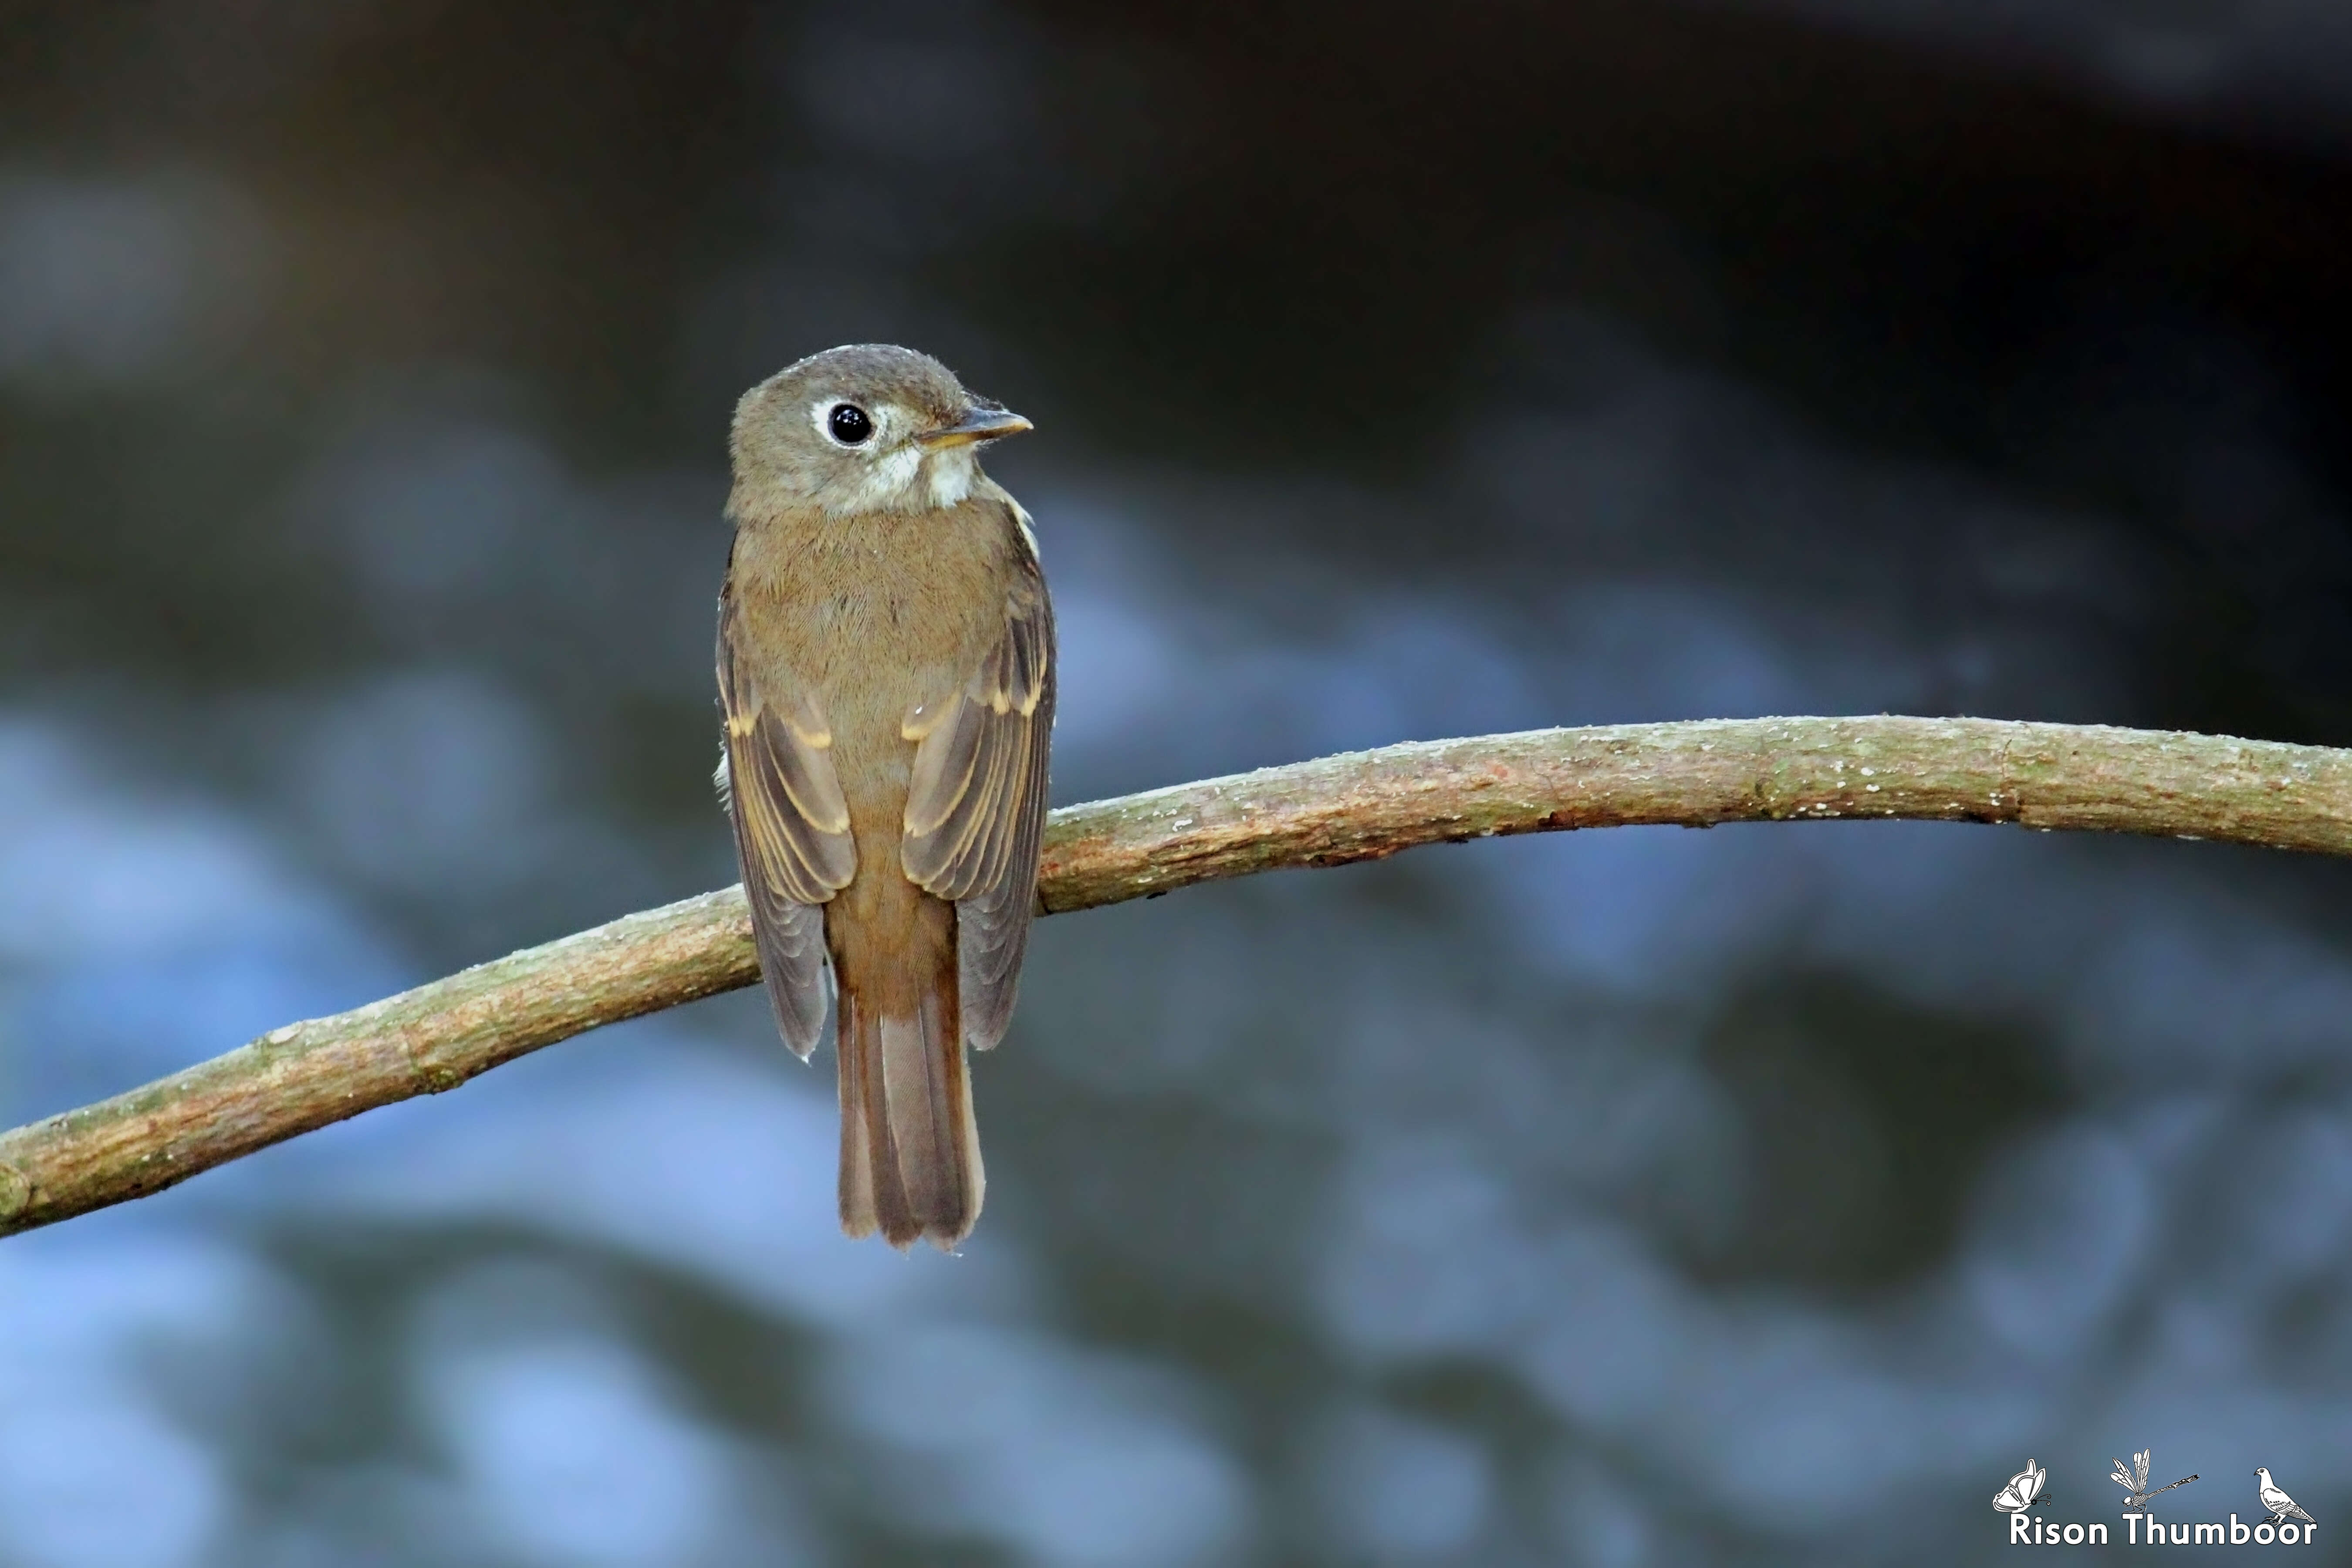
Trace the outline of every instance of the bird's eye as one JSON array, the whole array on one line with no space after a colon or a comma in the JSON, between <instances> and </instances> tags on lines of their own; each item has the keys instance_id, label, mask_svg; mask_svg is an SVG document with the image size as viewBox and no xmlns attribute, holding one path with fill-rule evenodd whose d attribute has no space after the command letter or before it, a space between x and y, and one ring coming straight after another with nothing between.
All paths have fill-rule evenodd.
<instances>
[{"instance_id":1,"label":"bird's eye","mask_svg":"<svg viewBox=\"0 0 2352 1568\"><path fill-rule=\"evenodd\" d=\"M870 438L874 430L873 421L866 411L852 403L836 404L830 411L827 419L829 431L835 439L845 445L855 446L862 444Z\"/></svg>"}]
</instances>

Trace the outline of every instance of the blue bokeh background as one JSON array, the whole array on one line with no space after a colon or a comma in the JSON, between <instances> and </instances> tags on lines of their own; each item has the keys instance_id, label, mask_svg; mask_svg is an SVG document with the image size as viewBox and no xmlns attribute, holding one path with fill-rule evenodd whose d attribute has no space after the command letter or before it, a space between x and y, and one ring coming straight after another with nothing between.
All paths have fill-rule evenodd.
<instances>
[{"instance_id":1,"label":"blue bokeh background","mask_svg":"<svg viewBox=\"0 0 2352 1568\"><path fill-rule=\"evenodd\" d=\"M1733 6L744 5L21 5L0 15L0 1112L26 1121L484 957L732 879L709 777L725 414L740 388L803 351L870 336L925 345L1040 426L991 462L1037 517L1062 626L1061 802L1399 740L1565 723L1881 710L2152 724L2352 744L2342 265L2352 233L2352 37L2332 7L1766 0ZM1963 1563L2004 1539L1987 1500L2030 1455L2049 1467L2054 1518L2115 1521L2112 1454L2204 1475L2167 1517L2252 1516L2258 1463L2326 1522L2352 1498L2352 879L2340 865L2220 847L1897 823L1517 838L1207 888L1042 925L1013 1037L977 1069L992 1197L963 1256L900 1258L835 1232L831 1063L794 1064L740 994L602 1033L106 1213L0 1244L0 1565L397 1565Z\"/></svg>"}]
</instances>

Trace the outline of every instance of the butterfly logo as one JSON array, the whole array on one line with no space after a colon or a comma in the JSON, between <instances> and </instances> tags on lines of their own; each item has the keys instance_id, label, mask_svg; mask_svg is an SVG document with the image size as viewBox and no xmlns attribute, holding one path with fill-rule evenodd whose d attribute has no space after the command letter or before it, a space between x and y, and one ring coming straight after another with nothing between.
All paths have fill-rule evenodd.
<instances>
[{"instance_id":1,"label":"butterfly logo","mask_svg":"<svg viewBox=\"0 0 2352 1568\"><path fill-rule=\"evenodd\" d=\"M2042 1502L2047 1475L2046 1469L2029 1458L2025 1468L2012 1477L1993 1498L1992 1506L1998 1512L2019 1513Z\"/></svg>"},{"instance_id":2,"label":"butterfly logo","mask_svg":"<svg viewBox=\"0 0 2352 1568\"><path fill-rule=\"evenodd\" d=\"M2154 1496L2197 1480L2199 1477L2193 1474L2168 1485L2150 1489L2148 1483L2152 1450L2141 1450L2135 1455L2133 1466L2127 1467L2120 1460L2111 1460L2115 1468L2111 1478L2128 1493L2122 1506L2127 1510L2143 1510Z\"/></svg>"}]
</instances>

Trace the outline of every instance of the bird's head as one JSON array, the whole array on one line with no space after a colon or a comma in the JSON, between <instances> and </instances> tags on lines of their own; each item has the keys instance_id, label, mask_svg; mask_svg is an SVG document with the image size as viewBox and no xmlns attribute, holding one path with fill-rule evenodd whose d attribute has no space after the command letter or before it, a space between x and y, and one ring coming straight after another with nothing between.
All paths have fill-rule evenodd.
<instances>
[{"instance_id":1,"label":"bird's head","mask_svg":"<svg viewBox=\"0 0 2352 1568\"><path fill-rule=\"evenodd\" d=\"M892 345L863 344L829 349L787 367L745 394L738 405L731 436L738 506L813 505L839 517L872 511L920 511L956 505L967 498L979 476L977 449L989 441L1030 430L1029 421L967 391L947 367L921 353Z\"/></svg>"}]
</instances>

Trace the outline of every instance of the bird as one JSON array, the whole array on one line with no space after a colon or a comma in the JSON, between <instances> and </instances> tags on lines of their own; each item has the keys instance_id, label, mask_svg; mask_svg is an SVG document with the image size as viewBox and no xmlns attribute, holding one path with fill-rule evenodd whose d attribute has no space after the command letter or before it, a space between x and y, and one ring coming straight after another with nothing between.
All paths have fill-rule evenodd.
<instances>
[{"instance_id":1,"label":"bird","mask_svg":"<svg viewBox=\"0 0 2352 1568\"><path fill-rule=\"evenodd\" d=\"M2258 1468L2255 1472L2259 1484L2259 1500L2269 1514L2272 1522L2283 1522L2289 1516L2309 1522L2315 1522L2289 1495L2276 1485L2267 1468Z\"/></svg>"},{"instance_id":2,"label":"bird","mask_svg":"<svg viewBox=\"0 0 2352 1568\"><path fill-rule=\"evenodd\" d=\"M920 1238L950 1252L971 1232L986 1187L966 1050L992 1047L1008 1030L1035 898L1056 690L1055 626L1031 517L978 463L983 446L1034 427L925 354L889 344L851 344L802 358L744 393L730 428L732 543L719 607L717 671L724 732L719 785L732 825L763 984L782 1041L807 1061L833 1002L840 1110L839 1218L851 1238L879 1235L902 1252Z\"/></svg>"},{"instance_id":3,"label":"bird","mask_svg":"<svg viewBox=\"0 0 2352 1568\"><path fill-rule=\"evenodd\" d=\"M2198 1480L2200 1476L2193 1474L2168 1485L2152 1489L2147 1486L2153 1450L2141 1450L2135 1454L2133 1466L2128 1467L2121 1460L2111 1460L2115 1468L2112 1479L2124 1487L2127 1494L2122 1505L2127 1510L2141 1510L2146 1508L2154 1497Z\"/></svg>"},{"instance_id":4,"label":"bird","mask_svg":"<svg viewBox=\"0 0 2352 1568\"><path fill-rule=\"evenodd\" d=\"M2030 1458L2023 1470L2012 1476L1993 1498L1992 1506L1998 1512L2019 1513L2041 1503L2047 1478L2047 1470Z\"/></svg>"}]
</instances>

